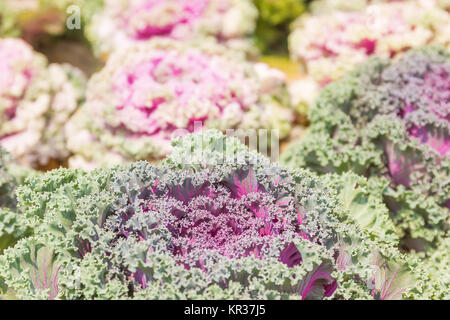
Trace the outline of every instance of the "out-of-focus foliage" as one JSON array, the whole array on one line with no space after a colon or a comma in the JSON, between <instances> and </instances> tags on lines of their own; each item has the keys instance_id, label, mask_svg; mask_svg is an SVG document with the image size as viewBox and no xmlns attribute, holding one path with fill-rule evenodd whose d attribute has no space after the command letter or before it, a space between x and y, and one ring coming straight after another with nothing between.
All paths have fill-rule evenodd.
<instances>
[{"instance_id":1,"label":"out-of-focus foliage","mask_svg":"<svg viewBox=\"0 0 450 320\"><path fill-rule=\"evenodd\" d=\"M403 2L412 1L410 0L354 0L350 1L346 0L315 0L311 2L309 9L315 14L319 14L328 13L335 11L360 11L365 9L368 5L375 4L384 3ZM446 10L450 10L450 0L412 0L414 1L421 2L428 6L435 6Z\"/></svg>"},{"instance_id":2,"label":"out-of-focus foliage","mask_svg":"<svg viewBox=\"0 0 450 320\"><path fill-rule=\"evenodd\" d=\"M376 4L384 3L401 2L406 0L354 0L350 1L346 0L315 0L310 3L309 10L314 14L328 14L332 13L336 11L364 11L369 5ZM430 1L426 0L424 1Z\"/></svg>"},{"instance_id":3,"label":"out-of-focus foliage","mask_svg":"<svg viewBox=\"0 0 450 320\"><path fill-rule=\"evenodd\" d=\"M286 79L287 79L290 104L296 112L297 117L299 115L303 118L305 118L310 105L313 103L318 91L320 90L320 87L316 81L310 77L306 76L300 71L302 67L299 63L291 60L288 56L278 55L265 55L258 60L265 63L272 67L283 71L286 75ZM296 122L301 119L296 119ZM291 132L291 138L292 136L292 130Z\"/></svg>"},{"instance_id":4,"label":"out-of-focus foliage","mask_svg":"<svg viewBox=\"0 0 450 320\"><path fill-rule=\"evenodd\" d=\"M293 80L288 86L288 90L290 98L290 102L296 111L301 115L306 116L308 112L310 107L314 102L321 89L321 87L318 82L314 80L311 76L304 76L299 79Z\"/></svg>"},{"instance_id":5,"label":"out-of-focus foliage","mask_svg":"<svg viewBox=\"0 0 450 320\"><path fill-rule=\"evenodd\" d=\"M263 62L274 68L281 70L285 73L288 80L294 80L300 77L301 75L299 72L301 65L293 61L286 55L275 55L277 54L272 55L268 55L260 56L259 61Z\"/></svg>"},{"instance_id":6,"label":"out-of-focus foliage","mask_svg":"<svg viewBox=\"0 0 450 320\"><path fill-rule=\"evenodd\" d=\"M397 57L409 49L431 44L437 44L450 47L450 13L443 10L432 0L418 1L370 1L370 5L366 6L367 1L329 1L325 0L311 3L313 13L304 14L293 23L293 30L289 37L289 47L291 58L303 64L309 78L308 82L317 81L317 89L331 82L337 80L373 55L385 58ZM292 89L295 102L301 105L308 105L308 101L317 97L319 90L308 92L308 88L302 89L300 82Z\"/></svg>"},{"instance_id":7,"label":"out-of-focus foliage","mask_svg":"<svg viewBox=\"0 0 450 320\"><path fill-rule=\"evenodd\" d=\"M78 170L61 169L52 171L41 177L29 179L17 192L20 206L24 209L27 221L38 227L34 236L23 239L0 256L0 272L5 285L17 298L80 299L352 299L442 298L441 284L430 280L429 276L415 259L406 257L395 248L396 237L387 219L387 211L364 184L366 180L352 175L320 178L305 170L290 171L280 167L261 155L249 151L237 139L227 138L217 131L209 131L203 135L190 135L174 142L174 150L159 168L143 161L111 169L99 169L88 173Z\"/></svg>"},{"instance_id":8,"label":"out-of-focus foliage","mask_svg":"<svg viewBox=\"0 0 450 320\"><path fill-rule=\"evenodd\" d=\"M0 40L0 68L2 75L0 79L0 144L11 153L20 164L35 167L46 164L52 159L65 159L69 154L66 144L66 138L63 128L65 124L81 103L84 97L85 78L81 71L69 65L63 64L49 64L46 58L42 55L33 51L30 45L19 39L8 38Z\"/></svg>"},{"instance_id":9,"label":"out-of-focus foliage","mask_svg":"<svg viewBox=\"0 0 450 320\"><path fill-rule=\"evenodd\" d=\"M65 31L66 13L66 9L74 0L2 0L0 3L0 37L22 37L27 40L32 40L37 36L44 34L57 35L61 34Z\"/></svg>"},{"instance_id":10,"label":"out-of-focus foliage","mask_svg":"<svg viewBox=\"0 0 450 320\"><path fill-rule=\"evenodd\" d=\"M224 131L228 129L279 129L281 138L286 137L289 132L293 116L289 106L289 101L283 73L262 63L254 63L246 61L244 55L213 42L191 43L159 38L113 54L103 70L93 76L88 85L86 103L72 119L68 127L69 147L75 155L70 160L70 166L89 168L135 160L156 160L165 156L171 150L170 139L176 135L196 131L201 127L214 128Z\"/></svg>"},{"instance_id":11,"label":"out-of-focus foliage","mask_svg":"<svg viewBox=\"0 0 450 320\"><path fill-rule=\"evenodd\" d=\"M450 1L448 0L436 0L437 4L442 8L448 10L446 11L450 11Z\"/></svg>"},{"instance_id":12,"label":"out-of-focus foliage","mask_svg":"<svg viewBox=\"0 0 450 320\"><path fill-rule=\"evenodd\" d=\"M449 127L450 113L450 56L447 50L441 47L427 47L410 51L398 60L372 59L341 80L325 87L310 113L311 126L302 142L292 145L282 156L282 161L289 167L308 167L320 174L352 171L372 178L382 191L384 202L388 207L404 248L421 252L422 256L435 257L429 259L440 259L435 250L442 251L444 241L448 240L450 196L450 131ZM442 264L449 264L448 255L444 255Z\"/></svg>"},{"instance_id":13,"label":"out-of-focus foliage","mask_svg":"<svg viewBox=\"0 0 450 320\"><path fill-rule=\"evenodd\" d=\"M283 53L287 52L287 38L286 36L289 32L289 28L291 23L306 10L305 0L253 0L258 9L259 13L255 34L256 44L263 53Z\"/></svg>"},{"instance_id":14,"label":"out-of-focus foliage","mask_svg":"<svg viewBox=\"0 0 450 320\"><path fill-rule=\"evenodd\" d=\"M255 29L258 12L251 0L174 0L170 1L162 0L104 0L101 6L96 5L97 9L89 7L88 12L91 17L87 24L86 35L93 45L96 54L104 59L117 49L121 49L159 37L165 37L185 41L208 38L212 38L232 48L245 51L250 55L256 54L250 39Z\"/></svg>"}]
</instances>

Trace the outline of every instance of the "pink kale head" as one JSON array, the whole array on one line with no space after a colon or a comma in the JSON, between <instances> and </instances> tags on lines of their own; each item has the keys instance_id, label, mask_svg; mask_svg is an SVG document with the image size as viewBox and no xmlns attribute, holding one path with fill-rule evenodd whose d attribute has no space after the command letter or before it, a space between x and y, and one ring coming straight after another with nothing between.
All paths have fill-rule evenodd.
<instances>
[{"instance_id":1,"label":"pink kale head","mask_svg":"<svg viewBox=\"0 0 450 320\"><path fill-rule=\"evenodd\" d=\"M292 177L286 172L273 166L267 168L244 165L235 168L217 167L213 170L206 169L196 173L188 171L158 171L151 173L141 164L136 164L126 176L119 174L113 184L120 183L123 196L119 204L129 203L123 208L116 207L118 211L107 220L105 225L108 230L113 230L117 235L116 241L123 238L147 242L157 234L165 234L163 251L187 269L199 268L209 277L216 267L228 259L237 260L250 257L263 261L271 259L290 268L303 265L302 255L295 244L295 239L323 245L333 240L333 232L318 224L314 221L318 208L308 209L314 199L301 199L295 195L296 176ZM311 297L311 290L322 292L322 297L332 295L338 285L331 275L332 268L327 264L322 264L312 271L297 290L297 294L304 298ZM144 289L148 286L149 276L143 269L138 268L132 275ZM150 179L145 182L146 187L137 185L136 177L149 177L156 173L157 180ZM138 227L137 221L143 221L143 216L153 216L152 223ZM156 252L157 248L149 248L149 252Z\"/></svg>"},{"instance_id":2,"label":"pink kale head","mask_svg":"<svg viewBox=\"0 0 450 320\"><path fill-rule=\"evenodd\" d=\"M171 150L170 141L175 136L197 131L203 127L212 127L221 130L241 128L278 128L289 127L291 111L283 105L287 97L282 73L263 64L246 62L242 56L221 46L210 43L199 45L184 43L166 39L159 39L130 49L115 53L109 60L105 68L94 76L89 82L86 104L73 121L73 126L69 126L71 139L69 143L72 149L79 157L98 165L107 160L114 162L137 159L157 159L163 157ZM91 154L95 149L112 154L110 159L102 159L100 154ZM281 134L285 135L288 131L284 130ZM75 157L73 163L77 162Z\"/></svg>"},{"instance_id":3,"label":"pink kale head","mask_svg":"<svg viewBox=\"0 0 450 320\"><path fill-rule=\"evenodd\" d=\"M19 39L7 38L0 40L0 144L18 159L21 164L32 166L46 165L50 159L61 160L68 157L68 153L63 127L65 123L78 107L83 96L84 78L82 72L68 65L49 64L44 56L33 51L32 46Z\"/></svg>"},{"instance_id":4,"label":"pink kale head","mask_svg":"<svg viewBox=\"0 0 450 320\"><path fill-rule=\"evenodd\" d=\"M127 47L140 42L144 42L156 37L163 37L180 40L190 40L199 38L212 37L222 43L226 43L232 47L250 50L250 42L246 39L254 30L258 13L251 1L247 0L174 0L169 1L163 0L133 0L127 1L105 0L104 8L93 17L88 27L87 36L92 41L97 52L102 55L108 55L119 48Z\"/></svg>"},{"instance_id":5,"label":"pink kale head","mask_svg":"<svg viewBox=\"0 0 450 320\"><path fill-rule=\"evenodd\" d=\"M342 1L335 3L328 1L323 7L321 12L321 3L313 4L317 7L317 13L300 17L295 23L289 41L291 55L294 59L304 63L310 75L319 83L323 85L341 78L348 72L374 55L385 58L389 58L400 55L408 49L422 46L432 43L446 46L449 40L448 33L450 14L434 4L420 1L381 1L384 3L372 3L362 4L360 0L355 4L351 1ZM332 7L336 6L335 10L326 8L327 5ZM352 5L356 6L352 11Z\"/></svg>"},{"instance_id":6,"label":"pink kale head","mask_svg":"<svg viewBox=\"0 0 450 320\"><path fill-rule=\"evenodd\" d=\"M400 265L405 264L402 257L387 256L384 252L398 254L395 248L371 240L346 212L333 189L322 179L305 170L290 171L249 150L236 139L226 138L218 131L209 131L203 135L189 135L174 143L176 150L157 168L144 161L118 167L87 172L65 169L51 171L41 178L32 179L19 191L19 201L23 206L26 216L38 222L35 235L20 242L0 257L0 273L21 298L33 295L73 299L112 298L163 299L185 298L312 299L356 297L370 298L373 290L375 296L382 292L381 298L391 298L390 287L396 290L392 296L400 297L415 284L415 276L398 290L390 284L385 295L383 287L398 277L381 264L385 257ZM27 261L22 261L34 247L45 256L45 261L27 272L17 281L16 274ZM382 278L374 280L375 288L371 284L377 267L375 259L379 252ZM179 155L200 154L188 163ZM232 151L230 157L223 160L218 156L225 151ZM402 272L408 280L411 276L408 264ZM202 140L200 148L192 147ZM203 164L203 158L209 158L208 164ZM57 290L46 290L48 285Z\"/></svg>"},{"instance_id":7,"label":"pink kale head","mask_svg":"<svg viewBox=\"0 0 450 320\"><path fill-rule=\"evenodd\" d=\"M380 109L375 112L381 115L380 120L375 119L373 128L377 128L382 121L389 122L389 118L400 125L396 130L392 124L390 139L379 139L384 142L389 171L394 181L398 184L409 186L416 175L425 169L426 158L432 155L436 155L435 165L439 166L442 161L450 158L450 60L448 53L430 48L426 50L409 52L405 57L383 70L378 83L372 83L372 89L376 104L380 103ZM394 141L399 139L408 140L409 148Z\"/></svg>"}]
</instances>

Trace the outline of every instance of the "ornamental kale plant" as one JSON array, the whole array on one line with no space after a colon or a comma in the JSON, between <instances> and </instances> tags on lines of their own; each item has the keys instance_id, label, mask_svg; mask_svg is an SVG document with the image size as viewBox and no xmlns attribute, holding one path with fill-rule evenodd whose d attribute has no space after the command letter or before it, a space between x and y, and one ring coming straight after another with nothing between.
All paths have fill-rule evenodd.
<instances>
[{"instance_id":1,"label":"ornamental kale plant","mask_svg":"<svg viewBox=\"0 0 450 320\"><path fill-rule=\"evenodd\" d=\"M0 146L0 253L13 242L14 244L14 235L17 226L14 212L17 208L17 203L14 194L15 189L17 186L17 182L10 173L7 166L10 160L6 151ZM0 276L0 287L2 282Z\"/></svg>"},{"instance_id":2,"label":"ornamental kale plant","mask_svg":"<svg viewBox=\"0 0 450 320\"><path fill-rule=\"evenodd\" d=\"M33 51L32 47L20 39L7 38L0 40L0 71L2 75L0 79L0 145L9 151L20 164L35 167L47 165L50 160L63 160L69 156L63 128L69 118L76 111L84 96L83 90L85 82L83 74L77 69L68 65L50 64L44 56Z\"/></svg>"},{"instance_id":3,"label":"ornamental kale plant","mask_svg":"<svg viewBox=\"0 0 450 320\"><path fill-rule=\"evenodd\" d=\"M10 160L10 155L0 146L0 207L15 207L16 203L14 198L13 191L15 188L16 184L13 178L8 171L7 166Z\"/></svg>"},{"instance_id":4,"label":"ornamental kale plant","mask_svg":"<svg viewBox=\"0 0 450 320\"><path fill-rule=\"evenodd\" d=\"M450 111L450 54L444 48L426 47L421 49L412 50L399 60L372 59L341 80L326 87L321 94L309 116L312 124L303 141L290 147L282 156L282 162L289 167L307 167L320 174L350 171L373 178L382 190L384 202L388 207L404 248L419 251L422 256L440 256L434 251L444 249L443 241L448 243L450 196L450 133L449 129ZM444 263L448 264L448 254L443 254Z\"/></svg>"},{"instance_id":5,"label":"ornamental kale plant","mask_svg":"<svg viewBox=\"0 0 450 320\"><path fill-rule=\"evenodd\" d=\"M228 129L279 129L281 138L287 137L294 114L290 111L284 73L265 64L247 62L242 54L211 42L204 42L200 44L181 42L168 39L155 39L149 42L113 54L104 68L92 77L88 84L86 103L72 119L66 130L70 150L75 154L69 161L71 167L89 168L135 160L156 160L165 156L171 150L170 141L175 134L197 131L202 127L218 129L224 131Z\"/></svg>"},{"instance_id":6,"label":"ornamental kale plant","mask_svg":"<svg viewBox=\"0 0 450 320\"><path fill-rule=\"evenodd\" d=\"M22 217L19 213L20 211L18 207L15 192L19 185L23 183L26 177L34 175L37 176L39 173L27 168L19 166L13 163L11 155L9 154L0 146L0 254L6 248L12 245L21 238L29 234L29 230L23 225L25 225L21 220Z\"/></svg>"},{"instance_id":7,"label":"ornamental kale plant","mask_svg":"<svg viewBox=\"0 0 450 320\"><path fill-rule=\"evenodd\" d=\"M123 48L150 40L156 37L163 37L180 40L187 40L213 38L230 47L250 52L254 51L248 37L254 32L258 12L251 0L173 0L169 1L163 0L103 0L99 10L93 14L86 30L86 36L92 43L95 51L99 56L106 57L118 48Z\"/></svg>"},{"instance_id":8,"label":"ornamental kale plant","mask_svg":"<svg viewBox=\"0 0 450 320\"><path fill-rule=\"evenodd\" d=\"M309 109L311 99L315 100L319 94L320 88L333 81L339 80L348 72L352 71L358 65L375 55L385 58L391 58L400 56L409 49L431 44L450 46L450 14L439 7L435 1L373 1L365 0L359 1L323 0L311 2L311 13L300 16L293 24L292 31L288 39L291 59L302 64L305 70L307 77L293 83L292 93L293 101L298 108ZM315 87L311 82L316 82Z\"/></svg>"},{"instance_id":9,"label":"ornamental kale plant","mask_svg":"<svg viewBox=\"0 0 450 320\"><path fill-rule=\"evenodd\" d=\"M4 278L5 290L16 298L75 299L358 299L443 298L445 293L437 282L432 282L417 261L401 254L393 245L396 235L383 227L384 235L378 231L386 224L387 210L364 186L364 179L351 175L322 179L305 170L286 170L257 153L249 151L237 139L223 136L219 131L209 131L204 134L189 135L174 142L174 150L158 168L144 161L108 169L99 169L88 172L66 169L52 170L41 177L31 178L16 193L29 223L37 226L34 235L20 240L14 248L7 249L0 258L0 275Z\"/></svg>"},{"instance_id":10,"label":"ornamental kale plant","mask_svg":"<svg viewBox=\"0 0 450 320\"><path fill-rule=\"evenodd\" d=\"M351 71L357 65L367 60L370 56L375 55L388 58L402 53L410 48L419 47L430 43L450 46L450 37L448 31L450 20L450 14L431 3L416 1L393 1L395 2L374 4L366 7L360 11L346 11L334 10L328 13L309 15L303 15L294 23L293 31L289 37L289 46L292 59L304 63L308 73L322 85L341 78L345 73Z\"/></svg>"}]
</instances>

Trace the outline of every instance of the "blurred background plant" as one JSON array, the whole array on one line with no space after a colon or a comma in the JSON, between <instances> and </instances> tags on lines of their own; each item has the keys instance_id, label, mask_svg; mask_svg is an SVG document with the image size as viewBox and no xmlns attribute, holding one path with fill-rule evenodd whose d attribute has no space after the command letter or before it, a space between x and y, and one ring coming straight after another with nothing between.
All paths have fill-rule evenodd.
<instances>
[{"instance_id":1,"label":"blurred background plant","mask_svg":"<svg viewBox=\"0 0 450 320\"><path fill-rule=\"evenodd\" d=\"M258 9L259 13L255 35L256 43L259 49L265 54L269 54L288 55L286 34L289 33L290 25L295 19L307 10L307 1L303 0L286 0L282 1L276 0L253 0Z\"/></svg>"}]
</instances>

